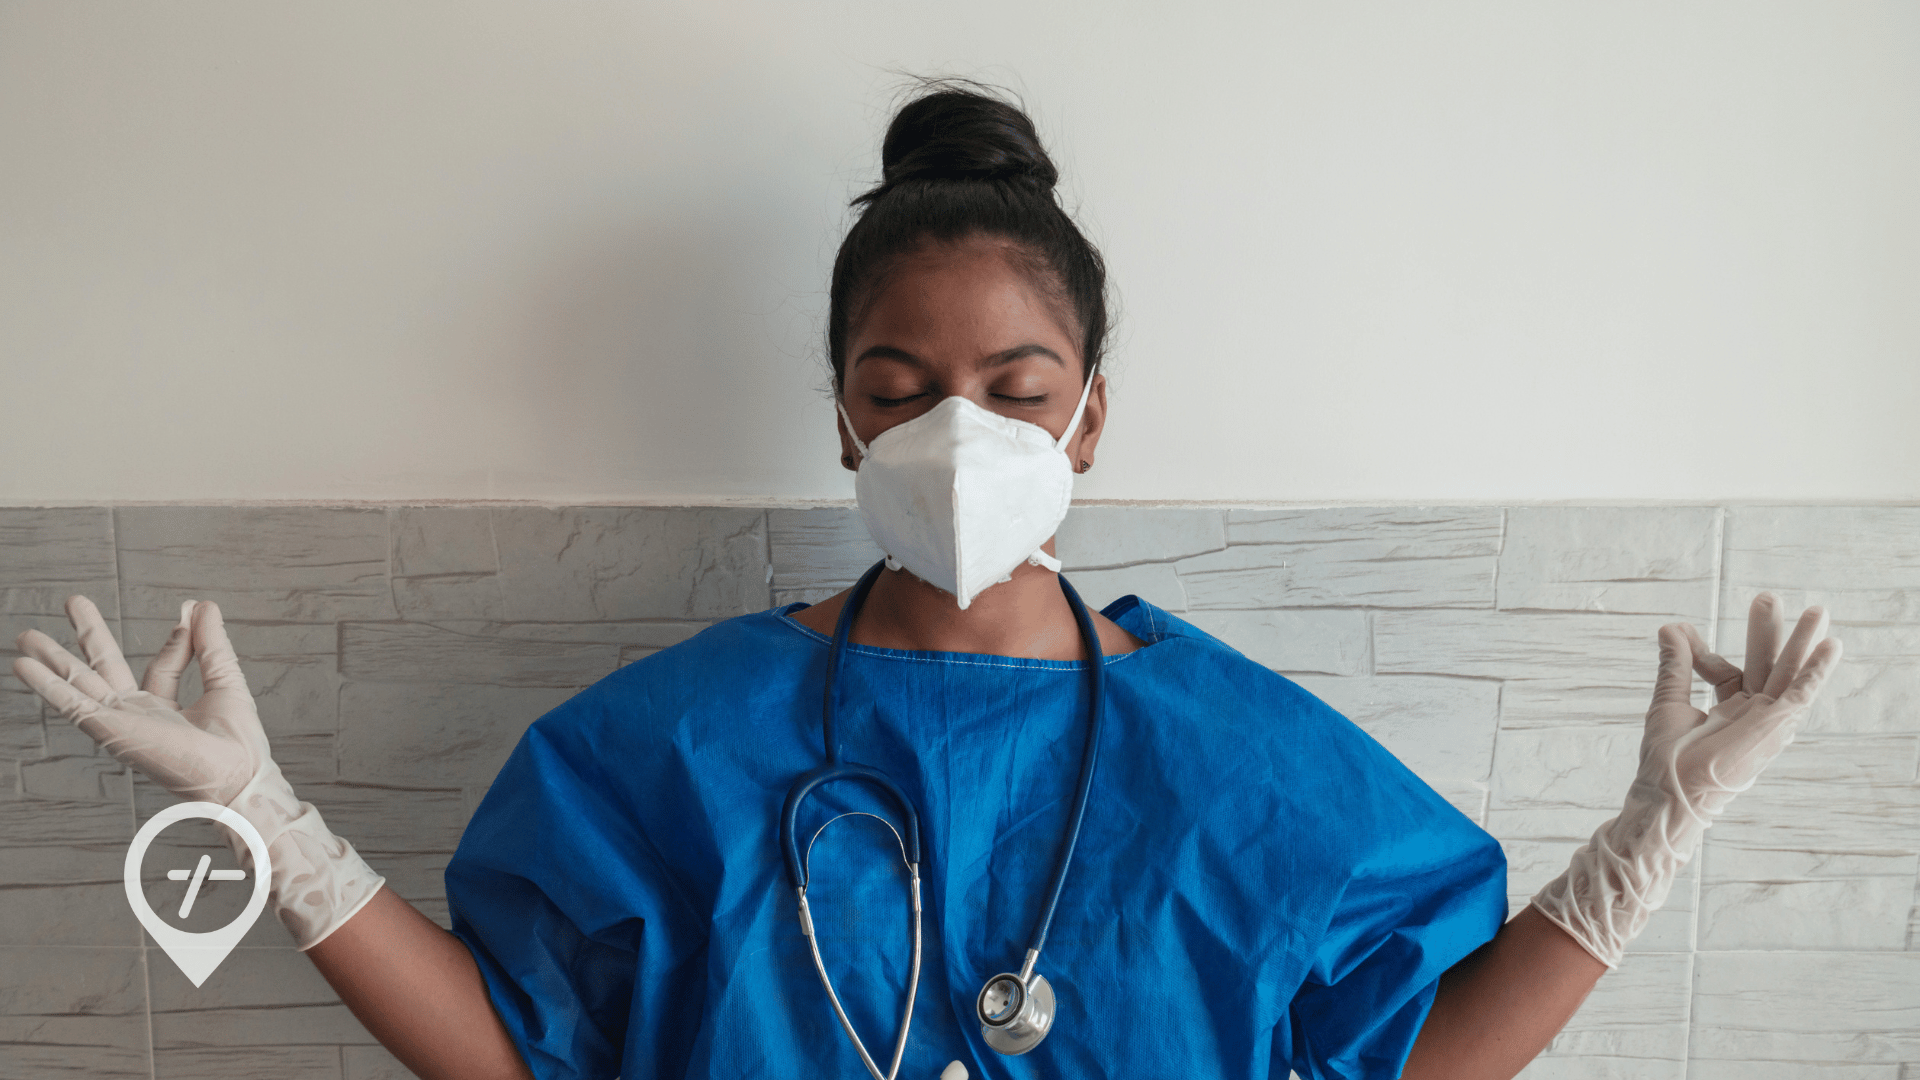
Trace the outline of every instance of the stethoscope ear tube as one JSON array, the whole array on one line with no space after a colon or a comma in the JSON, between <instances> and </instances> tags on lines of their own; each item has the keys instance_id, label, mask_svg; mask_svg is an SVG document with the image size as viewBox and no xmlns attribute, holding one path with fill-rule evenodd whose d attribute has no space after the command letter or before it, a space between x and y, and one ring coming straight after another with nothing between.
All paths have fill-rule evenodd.
<instances>
[{"instance_id":1,"label":"stethoscope ear tube","mask_svg":"<svg viewBox=\"0 0 1920 1080\"><path fill-rule=\"evenodd\" d=\"M837 686L840 661L856 614L886 564L884 559L867 570L854 587L840 611L829 656L822 704L825 763L799 776L788 792L779 819L780 841L790 880L797 893L801 920L820 975L839 1018L871 1073L882 1080L891 1080L899 1066L917 982L920 945L920 904L918 870L922 864L920 818L904 791L877 769L839 761L836 730ZM823 784L838 780L866 783L885 793L898 810L905 825L902 844L911 883L914 918L914 973L902 1027L890 1071L882 1075L844 1014L819 955L806 900L809 871L798 845L797 817L804 800ZM995 975L983 988L975 1003L985 1042L1001 1054L1022 1054L1033 1048L1053 1029L1056 1002L1049 982L1033 970L1047 936L1074 855L1092 785L1104 719L1105 668L1097 630L1082 599L1063 575L1058 582L1073 611L1087 651L1091 698L1090 717L1070 820L1058 853L1046 900L1036 922L1020 972Z\"/></svg>"}]
</instances>

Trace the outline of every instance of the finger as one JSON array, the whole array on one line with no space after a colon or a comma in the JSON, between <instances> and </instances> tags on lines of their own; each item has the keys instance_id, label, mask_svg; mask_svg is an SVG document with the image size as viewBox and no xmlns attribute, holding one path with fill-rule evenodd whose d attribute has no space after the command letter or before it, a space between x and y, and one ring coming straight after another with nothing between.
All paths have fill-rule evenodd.
<instances>
[{"instance_id":1,"label":"finger","mask_svg":"<svg viewBox=\"0 0 1920 1080\"><path fill-rule=\"evenodd\" d=\"M1716 701L1723 701L1742 689L1743 674L1740 668L1709 650L1697 629L1690 624L1680 624L1688 639L1693 652L1693 669L1703 679L1715 687Z\"/></svg>"},{"instance_id":2,"label":"finger","mask_svg":"<svg viewBox=\"0 0 1920 1080\"><path fill-rule=\"evenodd\" d=\"M1779 697L1780 702L1798 711L1809 708L1827 679L1836 668L1843 655L1843 648L1839 638L1825 638L1816 645L1799 673Z\"/></svg>"},{"instance_id":3,"label":"finger","mask_svg":"<svg viewBox=\"0 0 1920 1080\"><path fill-rule=\"evenodd\" d=\"M96 605L84 595L69 596L66 605L66 612L76 631L78 643L90 666L118 693L131 693L139 688L117 642Z\"/></svg>"},{"instance_id":4,"label":"finger","mask_svg":"<svg viewBox=\"0 0 1920 1080\"><path fill-rule=\"evenodd\" d=\"M1750 694L1759 694L1764 690L1784 633L1784 615L1778 598L1770 592L1763 592L1755 597L1750 608L1747 630L1747 650L1743 681L1743 689Z\"/></svg>"},{"instance_id":5,"label":"finger","mask_svg":"<svg viewBox=\"0 0 1920 1080\"><path fill-rule=\"evenodd\" d=\"M1693 669L1693 656L1691 643L1679 624L1668 624L1661 627L1658 633L1660 658L1653 698L1654 705L1689 704L1691 696Z\"/></svg>"},{"instance_id":6,"label":"finger","mask_svg":"<svg viewBox=\"0 0 1920 1080\"><path fill-rule=\"evenodd\" d=\"M245 679L225 629L217 604L209 601L199 603L194 610L191 630L193 650L200 664L203 688L208 691L228 688L247 692Z\"/></svg>"},{"instance_id":7,"label":"finger","mask_svg":"<svg viewBox=\"0 0 1920 1080\"><path fill-rule=\"evenodd\" d=\"M15 674L49 701L81 731L115 759L134 766L167 789L179 793L194 777L181 769L183 759L191 767L191 758L154 752L177 742L177 731L164 719L136 711L109 707L85 695L33 658L20 656L12 664Z\"/></svg>"},{"instance_id":8,"label":"finger","mask_svg":"<svg viewBox=\"0 0 1920 1080\"><path fill-rule=\"evenodd\" d=\"M183 603L181 621L171 632L169 637L148 665L142 685L145 690L168 701L177 701L180 682L192 657L191 640L191 614L193 601Z\"/></svg>"},{"instance_id":9,"label":"finger","mask_svg":"<svg viewBox=\"0 0 1920 1080\"><path fill-rule=\"evenodd\" d=\"M37 661L53 674L79 692L100 703L105 703L115 696L115 691L99 674L41 631L30 628L18 637L16 644L19 651Z\"/></svg>"},{"instance_id":10,"label":"finger","mask_svg":"<svg viewBox=\"0 0 1920 1080\"><path fill-rule=\"evenodd\" d=\"M1804 610L1776 660L1764 691L1768 695L1778 698L1796 679L1815 645L1826 637L1829 619L1827 613L1822 607L1814 606Z\"/></svg>"},{"instance_id":11,"label":"finger","mask_svg":"<svg viewBox=\"0 0 1920 1080\"><path fill-rule=\"evenodd\" d=\"M16 676L68 719L76 722L94 716L104 708L101 701L84 693L34 656L20 656L13 661L12 668Z\"/></svg>"}]
</instances>

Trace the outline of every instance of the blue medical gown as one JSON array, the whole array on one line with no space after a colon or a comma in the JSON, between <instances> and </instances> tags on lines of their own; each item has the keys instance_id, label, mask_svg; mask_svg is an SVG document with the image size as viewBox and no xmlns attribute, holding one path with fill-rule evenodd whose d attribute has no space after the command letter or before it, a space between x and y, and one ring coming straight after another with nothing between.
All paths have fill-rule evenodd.
<instances>
[{"instance_id":1,"label":"blue medical gown","mask_svg":"<svg viewBox=\"0 0 1920 1080\"><path fill-rule=\"evenodd\" d=\"M923 821L924 962L902 1078L930 1080L955 1058L979 1077L1300 1077L1397 1077L1445 970L1494 935L1505 917L1505 861L1497 843L1345 718L1298 686L1155 606L1127 596L1103 612L1148 645L1107 659L1109 715L1080 843L1040 964L1060 1003L1054 1032L1027 1056L1002 1057L982 1043L973 1003L987 977L1018 969L1062 839L1082 755L1089 695L1083 663L850 646L842 662L842 759L881 768L915 800ZM807 949L778 843L778 811L795 776L821 763L821 694L830 640L786 617L801 604L729 620L612 674L531 724L479 806L445 875L454 932L471 948L503 1021L537 1077L862 1077L867 1074L834 1016ZM899 844L883 823L854 815L817 834L809 895L824 959L853 1021L883 1069L890 1056L907 981L911 923ZM861 786L835 782L811 799L801 838L849 810L898 815Z\"/></svg>"}]
</instances>

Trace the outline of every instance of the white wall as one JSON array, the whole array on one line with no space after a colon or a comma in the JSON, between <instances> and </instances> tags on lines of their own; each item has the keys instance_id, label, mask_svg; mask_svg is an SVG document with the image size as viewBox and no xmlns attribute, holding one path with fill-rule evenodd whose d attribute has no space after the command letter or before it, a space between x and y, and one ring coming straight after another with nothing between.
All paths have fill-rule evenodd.
<instances>
[{"instance_id":1,"label":"white wall","mask_svg":"<svg viewBox=\"0 0 1920 1080\"><path fill-rule=\"evenodd\" d=\"M0 503L240 499L529 498L561 502L846 497L819 360L826 274L851 196L871 182L897 69L974 75L1023 89L1111 266L1123 303L1113 427L1082 497L1198 500L1915 499L1920 487L1920 7L1910 3L1288 4L833 3L106 3L11 0L0 7Z\"/></svg>"}]
</instances>

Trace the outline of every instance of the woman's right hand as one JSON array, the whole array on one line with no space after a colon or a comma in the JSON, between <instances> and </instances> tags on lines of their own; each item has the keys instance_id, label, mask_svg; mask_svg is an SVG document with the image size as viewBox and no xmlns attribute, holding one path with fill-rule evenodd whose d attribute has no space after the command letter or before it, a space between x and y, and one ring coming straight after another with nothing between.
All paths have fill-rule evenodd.
<instances>
[{"instance_id":1,"label":"woman's right hand","mask_svg":"<svg viewBox=\"0 0 1920 1080\"><path fill-rule=\"evenodd\" d=\"M184 602L180 625L174 629L138 684L96 605L83 595L70 596L65 607L87 660L83 663L45 633L30 628L18 636L14 673L116 759L135 768L179 798L229 805L272 758L256 707L224 629L217 605ZM191 707L181 710L176 699L185 667L196 655L200 661L204 693Z\"/></svg>"},{"instance_id":2,"label":"woman's right hand","mask_svg":"<svg viewBox=\"0 0 1920 1080\"><path fill-rule=\"evenodd\" d=\"M272 758L256 707L215 604L208 602L183 606L183 620L149 666L144 686L135 684L125 659L96 607L83 596L73 596L66 605L88 663L83 663L39 630L21 633L14 673L117 759L134 767L178 797L231 807L256 828L268 852L275 911L302 951L314 946L353 916L385 883L346 841L329 832L318 809L298 798ZM205 693L190 707L181 711L175 698L187 662L198 658ZM254 865L247 843L230 829L229 842L243 869Z\"/></svg>"}]
</instances>

